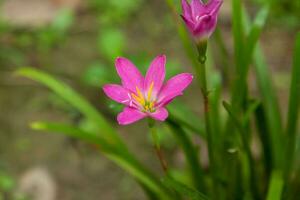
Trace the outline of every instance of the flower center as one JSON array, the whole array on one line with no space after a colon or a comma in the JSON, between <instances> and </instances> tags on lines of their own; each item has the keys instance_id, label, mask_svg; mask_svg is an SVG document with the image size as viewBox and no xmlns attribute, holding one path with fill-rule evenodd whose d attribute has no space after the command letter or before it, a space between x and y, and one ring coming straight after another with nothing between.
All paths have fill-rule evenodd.
<instances>
[{"instance_id":1,"label":"flower center","mask_svg":"<svg viewBox=\"0 0 300 200\"><path fill-rule=\"evenodd\" d=\"M147 93L146 98L137 86L136 87L136 94L134 93L131 94L132 98L138 103L141 108L143 112L151 112L151 113L156 111L155 106L156 101L151 98L152 93L154 84L154 82L151 82L150 87Z\"/></svg>"}]
</instances>

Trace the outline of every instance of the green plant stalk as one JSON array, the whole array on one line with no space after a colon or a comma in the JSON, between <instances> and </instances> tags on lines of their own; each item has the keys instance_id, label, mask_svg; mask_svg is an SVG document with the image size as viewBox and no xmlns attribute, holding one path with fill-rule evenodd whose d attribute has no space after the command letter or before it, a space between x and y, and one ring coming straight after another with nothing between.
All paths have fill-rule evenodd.
<instances>
[{"instance_id":1,"label":"green plant stalk","mask_svg":"<svg viewBox=\"0 0 300 200\"><path fill-rule=\"evenodd\" d=\"M170 116L167 121L167 122L171 129L177 140L181 145L183 149L185 156L187 162L190 170L191 170L191 178L198 191L202 192L202 193L206 194L206 189L204 181L204 173L202 168L199 162L198 155L198 154L192 142L185 131L183 129L175 119L174 119Z\"/></svg>"},{"instance_id":2,"label":"green plant stalk","mask_svg":"<svg viewBox=\"0 0 300 200\"><path fill-rule=\"evenodd\" d=\"M204 103L204 112L205 126L207 143L208 149L210 168L212 176L213 183L213 187L212 187L215 191L216 183L216 177L217 179L215 172L216 172L216 168L214 154L214 150L213 137L211 129L210 115L209 100L209 96L208 98L209 93L207 85L206 69L205 65L206 61L207 41L204 41L197 44L198 54L198 60L199 64L196 72L199 79L202 94ZM214 195L217 195L214 191L213 191L213 196Z\"/></svg>"},{"instance_id":3,"label":"green plant stalk","mask_svg":"<svg viewBox=\"0 0 300 200\"><path fill-rule=\"evenodd\" d=\"M159 137L157 133L157 127L155 126L155 122L154 120L149 118L148 120L148 124L150 131L154 144L155 151L158 158L160 162L160 164L163 170L166 175L168 174L168 168L167 163L165 159L162 151L161 150L160 144Z\"/></svg>"},{"instance_id":4,"label":"green plant stalk","mask_svg":"<svg viewBox=\"0 0 300 200\"><path fill-rule=\"evenodd\" d=\"M290 174L290 170L291 170L294 163L294 159L296 143L297 129L297 124L299 116L300 100L300 92L299 94L300 88L300 56L299 58L300 52L300 33L298 33L296 38L294 58L291 76L292 76L291 84L290 89L289 105L288 109L287 122L286 133L287 137L286 154L285 156L287 160L286 159L284 174L285 181L287 182Z\"/></svg>"}]
</instances>

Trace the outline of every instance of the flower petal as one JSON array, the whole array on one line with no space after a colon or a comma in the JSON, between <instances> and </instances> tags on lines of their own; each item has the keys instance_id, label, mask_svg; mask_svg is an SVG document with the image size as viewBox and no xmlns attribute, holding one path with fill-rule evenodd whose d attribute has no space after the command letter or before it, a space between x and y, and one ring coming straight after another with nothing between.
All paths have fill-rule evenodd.
<instances>
[{"instance_id":1,"label":"flower petal","mask_svg":"<svg viewBox=\"0 0 300 200\"><path fill-rule=\"evenodd\" d=\"M195 27L194 32L193 32L196 37L200 40L204 38L209 38L215 29L217 24L217 16L207 15L203 15Z\"/></svg>"},{"instance_id":2,"label":"flower petal","mask_svg":"<svg viewBox=\"0 0 300 200\"><path fill-rule=\"evenodd\" d=\"M195 20L197 17L198 16L202 14L203 14L203 13L205 10L205 6L202 2L201 0L192 0L191 3L190 8L191 6L192 16Z\"/></svg>"},{"instance_id":3,"label":"flower petal","mask_svg":"<svg viewBox=\"0 0 300 200\"><path fill-rule=\"evenodd\" d=\"M182 18L190 31L193 32L194 30L195 25L193 21L190 20L183 15L181 15Z\"/></svg>"},{"instance_id":4,"label":"flower petal","mask_svg":"<svg viewBox=\"0 0 300 200\"><path fill-rule=\"evenodd\" d=\"M120 103L127 105L131 104L130 103L130 95L128 90L121 86L116 84L106 84L108 85L104 85L102 89L103 89L104 92L108 97L117 102Z\"/></svg>"},{"instance_id":5,"label":"flower petal","mask_svg":"<svg viewBox=\"0 0 300 200\"><path fill-rule=\"evenodd\" d=\"M224 1L218 0L211 0L205 5L206 9L206 12L210 14L211 15L217 15L220 8L223 2Z\"/></svg>"},{"instance_id":6,"label":"flower petal","mask_svg":"<svg viewBox=\"0 0 300 200\"><path fill-rule=\"evenodd\" d=\"M155 120L164 121L167 119L168 115L168 110L167 112L166 108L162 107L159 108L153 113L148 114L151 115L149 116L155 119Z\"/></svg>"},{"instance_id":7,"label":"flower petal","mask_svg":"<svg viewBox=\"0 0 300 200\"><path fill-rule=\"evenodd\" d=\"M148 91L151 86L151 84L153 84L152 88L153 90L152 95L155 97L161 88L162 87L165 76L166 55L160 55L155 58L150 65L150 66L146 74L144 84L144 91Z\"/></svg>"},{"instance_id":8,"label":"flower petal","mask_svg":"<svg viewBox=\"0 0 300 200\"><path fill-rule=\"evenodd\" d=\"M166 82L166 83L162 88L162 89L159 94L158 99L158 103L160 106L164 106L171 102L176 96L181 95L182 95L183 90L191 83L193 78L192 74L188 73L183 73L175 76Z\"/></svg>"},{"instance_id":9,"label":"flower petal","mask_svg":"<svg viewBox=\"0 0 300 200\"><path fill-rule=\"evenodd\" d=\"M115 64L117 72L119 75L122 81L123 87L124 87L134 92L136 91L136 87L138 87L140 89L144 88L143 87L144 78L143 77L139 71L132 62L125 58L119 57L118 59L117 57Z\"/></svg>"},{"instance_id":10,"label":"flower petal","mask_svg":"<svg viewBox=\"0 0 300 200\"><path fill-rule=\"evenodd\" d=\"M125 107L123 111L117 115L117 120L120 125L125 125L133 123L141 119L142 119L147 116L146 114L136 109L128 107Z\"/></svg>"},{"instance_id":11,"label":"flower petal","mask_svg":"<svg viewBox=\"0 0 300 200\"><path fill-rule=\"evenodd\" d=\"M188 0L182 0L181 2L183 15L184 17L190 20L192 20L192 13L191 8L187 1Z\"/></svg>"}]
</instances>

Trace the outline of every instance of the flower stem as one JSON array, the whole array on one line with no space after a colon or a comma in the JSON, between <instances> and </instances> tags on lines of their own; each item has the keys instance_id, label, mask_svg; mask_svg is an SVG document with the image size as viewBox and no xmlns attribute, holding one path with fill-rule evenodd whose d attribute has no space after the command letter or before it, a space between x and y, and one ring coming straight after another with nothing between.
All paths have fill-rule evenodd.
<instances>
[{"instance_id":1,"label":"flower stem","mask_svg":"<svg viewBox=\"0 0 300 200\"><path fill-rule=\"evenodd\" d=\"M213 183L214 183L216 178L214 174L215 170L215 162L213 150L213 138L211 128L210 119L209 100L209 96L208 98L209 92L207 86L206 67L205 62L206 64L206 57L207 43L205 40L204 42L200 42L197 46L198 50L198 58L199 66L197 70L197 75L199 76L200 80L200 85L202 93L204 104L204 112L205 126L206 134L208 149L209 159L209 163L212 174L213 179Z\"/></svg>"},{"instance_id":2,"label":"flower stem","mask_svg":"<svg viewBox=\"0 0 300 200\"><path fill-rule=\"evenodd\" d=\"M155 151L158 158L160 162L162 168L165 174L167 174L168 170L167 163L165 159L162 151L161 150L159 142L159 138L157 132L156 126L155 125L155 121L153 119L149 119L148 123L149 127L152 137L154 144Z\"/></svg>"}]
</instances>

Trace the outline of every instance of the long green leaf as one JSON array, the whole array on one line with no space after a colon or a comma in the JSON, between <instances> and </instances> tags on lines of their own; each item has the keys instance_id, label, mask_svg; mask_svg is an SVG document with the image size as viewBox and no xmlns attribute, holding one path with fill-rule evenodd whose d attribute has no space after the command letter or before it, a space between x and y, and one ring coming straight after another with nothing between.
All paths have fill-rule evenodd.
<instances>
[{"instance_id":1,"label":"long green leaf","mask_svg":"<svg viewBox=\"0 0 300 200\"><path fill-rule=\"evenodd\" d=\"M179 182L171 178L167 177L168 178L163 179L163 182L166 186L185 196L192 200L208 200L208 197L194 189L187 186L186 185Z\"/></svg>"},{"instance_id":2,"label":"long green leaf","mask_svg":"<svg viewBox=\"0 0 300 200\"><path fill-rule=\"evenodd\" d=\"M87 132L72 126L63 124L55 123L40 122L36 122L31 125L31 127L36 130L49 131L55 133L62 134L82 140L90 143L99 145L99 147L104 154L106 156L135 177L142 183L153 191L160 195L161 199L171 199L170 194L168 190L163 186L153 174L146 169L131 155L126 151L124 151L108 143L104 140L98 137L94 134Z\"/></svg>"},{"instance_id":3,"label":"long green leaf","mask_svg":"<svg viewBox=\"0 0 300 200\"><path fill-rule=\"evenodd\" d=\"M264 108L265 106L266 118L268 123L269 137L271 139L272 159L272 164L277 168L281 168L283 163L283 130L280 110L279 109L278 99L274 91L270 74L261 49L259 45L256 45L253 56L256 75L258 86L262 97L262 101ZM249 18L247 13L244 8L243 16L241 16L245 19L244 28L245 30L249 29L250 25Z\"/></svg>"},{"instance_id":4,"label":"long green leaf","mask_svg":"<svg viewBox=\"0 0 300 200\"><path fill-rule=\"evenodd\" d=\"M192 179L194 183L198 190L205 193L205 189L206 189L204 182L204 173L199 162L198 155L194 146L192 142L187 134L178 123L171 118L169 118L167 122L171 129L173 133L182 147L191 172Z\"/></svg>"},{"instance_id":5,"label":"long green leaf","mask_svg":"<svg viewBox=\"0 0 300 200\"><path fill-rule=\"evenodd\" d=\"M249 142L248 143L246 135L247 133L244 127L243 128L243 124L238 118L235 114L233 109L229 104L224 101L223 104L224 107L228 113L232 120L234 124L240 133L241 138L243 145L243 147L247 156L249 169L250 169L250 176L249 180L252 193L252 194L255 198L256 199L260 199L259 196L259 192L257 186L256 180L255 165L254 160L252 156Z\"/></svg>"},{"instance_id":6,"label":"long green leaf","mask_svg":"<svg viewBox=\"0 0 300 200\"><path fill-rule=\"evenodd\" d=\"M242 9L241 0L233 0L232 3L232 23L233 23L232 27L234 42L234 48L236 68L237 73L239 73L244 66L243 65L244 45L244 32L242 22Z\"/></svg>"},{"instance_id":7,"label":"long green leaf","mask_svg":"<svg viewBox=\"0 0 300 200\"><path fill-rule=\"evenodd\" d=\"M272 174L270 183L267 196L267 200L281 200L281 197L283 189L283 183L282 174L280 172L276 171L275 170Z\"/></svg>"},{"instance_id":8,"label":"long green leaf","mask_svg":"<svg viewBox=\"0 0 300 200\"><path fill-rule=\"evenodd\" d=\"M113 128L97 110L87 101L79 94L75 92L72 88L60 81L55 79L50 75L42 71L32 68L21 68L16 72L17 74L31 79L41 83L49 88L66 101L77 109L87 118L93 123L94 123L96 128L97 126L100 134L101 131L101 137L105 138L108 143L111 143L125 148L125 146L116 132Z\"/></svg>"},{"instance_id":9,"label":"long green leaf","mask_svg":"<svg viewBox=\"0 0 300 200\"><path fill-rule=\"evenodd\" d=\"M257 80L260 91L262 98L263 105L265 109L268 125L268 130L270 131L270 135L272 151L272 158L274 166L278 168L282 167L283 159L283 132L281 116L278 103L278 99L273 89L271 78L269 74L270 74L262 54L261 49L257 48L254 55L256 75L257 75Z\"/></svg>"},{"instance_id":10,"label":"long green leaf","mask_svg":"<svg viewBox=\"0 0 300 200\"><path fill-rule=\"evenodd\" d=\"M252 59L254 50L258 41L263 28L265 25L268 15L269 11L269 7L266 6L262 8L257 15L254 21L249 34L248 34L246 43L245 48L245 57L244 64L246 69L245 70L243 73L244 76L246 76L248 71L248 69Z\"/></svg>"},{"instance_id":11,"label":"long green leaf","mask_svg":"<svg viewBox=\"0 0 300 200\"><path fill-rule=\"evenodd\" d=\"M286 157L287 158L285 172L285 177L288 174L290 169L293 164L296 142L297 125L299 118L300 96L300 33L298 33L296 40L294 54L294 59L293 66L291 74L292 78L291 81L290 92L289 103L287 119L287 124L286 133L288 138L286 148L287 148Z\"/></svg>"}]
</instances>

